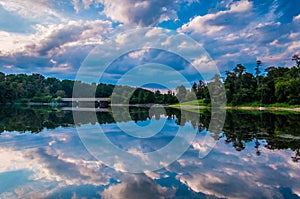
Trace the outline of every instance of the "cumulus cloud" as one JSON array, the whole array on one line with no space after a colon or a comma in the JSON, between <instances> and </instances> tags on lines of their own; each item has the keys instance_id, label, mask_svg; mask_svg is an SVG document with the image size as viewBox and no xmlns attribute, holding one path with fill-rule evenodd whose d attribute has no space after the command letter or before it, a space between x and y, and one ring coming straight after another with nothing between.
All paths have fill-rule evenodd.
<instances>
[{"instance_id":1,"label":"cumulus cloud","mask_svg":"<svg viewBox=\"0 0 300 199\"><path fill-rule=\"evenodd\" d=\"M225 6L225 10L217 11L201 16L196 16L177 30L189 34L198 41L203 44L203 46L215 60L219 67L223 70L230 69L227 67L233 67L240 62L247 65L255 65L255 60L260 59L266 65L275 65L292 66L290 58L293 54L299 51L299 48L295 42L295 38L298 37L297 33L299 30L297 23L298 15L290 18L294 19L289 23L282 21L282 13L278 11L280 3L267 4L268 6L264 7L256 2L245 0L235 2L227 1ZM266 12L259 12L263 10ZM290 40L288 36L290 34Z\"/></svg>"},{"instance_id":2,"label":"cumulus cloud","mask_svg":"<svg viewBox=\"0 0 300 199\"><path fill-rule=\"evenodd\" d=\"M55 22L63 20L63 15L53 9L52 10L53 2L50 0L28 0L20 1L16 0L6 1L1 0L0 2L0 6L1 6L6 10L13 13L17 14L25 20L31 20L37 23L44 23Z\"/></svg>"},{"instance_id":3,"label":"cumulus cloud","mask_svg":"<svg viewBox=\"0 0 300 199\"><path fill-rule=\"evenodd\" d=\"M124 74L137 66L152 63L159 64L171 67L178 73L182 74L188 81L193 82L202 79L210 80L218 71L217 67L200 45L189 37L174 31L167 30L156 28L145 28L125 32L120 34L108 41L101 44L90 54L89 58L84 61L82 69L84 68L82 77L86 81L91 81L91 78L100 74L95 73L94 76L88 75L84 75L83 73L93 70L96 71L104 71L108 74ZM114 76L109 75L108 79L101 79L106 82L110 82L114 83L118 80L109 78ZM163 78L167 81L172 79L170 74ZM199 61L200 57L205 58L205 61ZM166 71L160 74L168 74ZM150 75L152 73L146 73Z\"/></svg>"},{"instance_id":4,"label":"cumulus cloud","mask_svg":"<svg viewBox=\"0 0 300 199\"><path fill-rule=\"evenodd\" d=\"M161 1L157 0L153 1L148 1L130 0L122 1L122 3L119 1L109 1L105 0L101 2L105 5L104 13L113 20L120 21L126 24L134 23L139 25L146 26L153 25L159 22L163 15L172 14L172 11L167 9L172 9L176 1L171 0Z\"/></svg>"},{"instance_id":5,"label":"cumulus cloud","mask_svg":"<svg viewBox=\"0 0 300 199\"><path fill-rule=\"evenodd\" d=\"M59 49L65 46L75 46L91 44L95 44L99 43L102 39L102 35L106 34L110 31L111 23L109 22L100 20L90 21L85 21L82 20L78 21L70 21L66 24L52 25L45 27L37 26L37 29L43 33L39 33L44 36L39 41L35 42L31 45L25 46L29 52L36 52L39 56L49 55Z\"/></svg>"},{"instance_id":6,"label":"cumulus cloud","mask_svg":"<svg viewBox=\"0 0 300 199\"><path fill-rule=\"evenodd\" d=\"M4 65L12 65L23 68L30 66L31 71L41 72L43 71L51 73L62 73L67 71L75 73L81 62L89 52L92 49L103 40L103 36L107 34L111 31L111 22L99 20L81 20L77 21L70 21L66 23L45 25L35 25L35 33L27 35L15 33L10 34L1 30L0 35L2 35L1 40L3 40L4 46L0 47L0 59Z\"/></svg>"},{"instance_id":7,"label":"cumulus cloud","mask_svg":"<svg viewBox=\"0 0 300 199\"><path fill-rule=\"evenodd\" d=\"M219 32L225 28L229 23L228 22L231 20L240 21L245 20L247 16L247 12L250 12L252 8L252 3L247 0L243 0L232 4L229 10L221 11L218 12L214 14L209 14L202 16L197 16L191 20L191 21L181 27L180 31L184 32L188 32L192 31L196 34L201 34L210 35L215 34ZM236 23L234 23L233 26L236 26ZM228 23L227 25L226 22Z\"/></svg>"},{"instance_id":8,"label":"cumulus cloud","mask_svg":"<svg viewBox=\"0 0 300 199\"><path fill-rule=\"evenodd\" d=\"M179 27L177 30L194 38L208 51L221 70L229 69L238 63L242 63L249 67L255 64L256 59L260 59L264 65L271 65L292 66L291 55L300 52L297 42L300 38L299 32L300 22L300 13L296 6L297 0L286 1L282 0L264 2L245 0L234 1L230 0L218 1L212 1L208 4L195 0L169 0L165 1L155 0L125 0L121 1L111 0L75 0L68 2L48 0L42 0L6 1L0 0L0 17L6 17L7 12L14 25L8 27L5 20L4 27L0 31L0 58L4 72L14 72L4 65L12 65L16 69L27 71L25 65L30 68L35 64L35 68L27 69L40 72L41 65L45 65L48 71L64 71L64 67L57 67L68 65L73 67L72 73L74 73L82 61L95 44L103 41L103 35L107 37L111 32L126 31L128 27L145 26L153 26L158 25L173 29ZM133 50L137 42L143 42L138 40L134 43L128 44ZM146 37L152 34L159 36L159 32L148 32ZM126 38L116 38L116 42L124 42ZM171 39L160 45L170 45ZM146 42L144 47L152 45ZM179 43L178 48L183 47ZM56 63L50 61L52 58Z\"/></svg>"},{"instance_id":9,"label":"cumulus cloud","mask_svg":"<svg viewBox=\"0 0 300 199\"><path fill-rule=\"evenodd\" d=\"M92 4L96 5L100 3L104 6L104 10L100 13L103 14L109 18L114 21L120 22L129 25L133 25L131 24L142 26L147 26L154 25L162 21L173 19L172 20L178 19L174 8L179 6L175 4L179 1L169 0L162 1L158 0L125 0L121 1L113 0L81 0L83 1L77 0L73 0L74 10L78 13L82 9L88 9Z\"/></svg>"},{"instance_id":10,"label":"cumulus cloud","mask_svg":"<svg viewBox=\"0 0 300 199\"><path fill-rule=\"evenodd\" d=\"M300 14L294 17L295 22L296 20L300 20Z\"/></svg>"}]
</instances>

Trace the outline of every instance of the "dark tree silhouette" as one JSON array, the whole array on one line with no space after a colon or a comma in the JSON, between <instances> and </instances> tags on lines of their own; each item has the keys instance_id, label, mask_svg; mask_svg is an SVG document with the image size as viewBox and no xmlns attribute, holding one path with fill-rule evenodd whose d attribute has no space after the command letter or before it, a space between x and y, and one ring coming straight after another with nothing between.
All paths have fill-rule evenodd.
<instances>
[{"instance_id":1,"label":"dark tree silhouette","mask_svg":"<svg viewBox=\"0 0 300 199\"><path fill-rule=\"evenodd\" d=\"M296 54L292 56L292 60L295 61L296 65L297 69L298 68L300 67L300 56Z\"/></svg>"}]
</instances>

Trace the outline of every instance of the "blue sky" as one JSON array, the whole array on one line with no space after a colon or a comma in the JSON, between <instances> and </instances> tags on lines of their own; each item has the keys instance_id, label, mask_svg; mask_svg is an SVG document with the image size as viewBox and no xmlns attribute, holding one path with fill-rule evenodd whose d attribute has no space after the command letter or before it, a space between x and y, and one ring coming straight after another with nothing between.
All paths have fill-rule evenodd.
<instances>
[{"instance_id":1,"label":"blue sky","mask_svg":"<svg viewBox=\"0 0 300 199\"><path fill-rule=\"evenodd\" d=\"M82 63L92 49L120 32L139 27L158 27L168 29L185 34L195 40L206 50L221 72L232 69L239 63L243 64L252 72L257 59L261 60L264 68L271 65L293 67L292 54L300 54L300 0L270 0L260 1L242 0L238 1L230 0L217 1L191 0L100 0L75 0L71 1L53 0L0 0L0 71L7 73L40 73L46 76L52 76L62 79L74 79ZM121 72L124 67L121 63L110 70L112 76ZM166 52L162 55L170 56ZM179 61L173 65L183 63Z\"/></svg>"}]
</instances>

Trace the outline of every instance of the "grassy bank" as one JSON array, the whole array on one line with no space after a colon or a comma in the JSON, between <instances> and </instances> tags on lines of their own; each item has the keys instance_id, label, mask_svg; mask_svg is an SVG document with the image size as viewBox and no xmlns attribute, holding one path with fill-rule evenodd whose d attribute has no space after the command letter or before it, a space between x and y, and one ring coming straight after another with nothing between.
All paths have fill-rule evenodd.
<instances>
[{"instance_id":1,"label":"grassy bank","mask_svg":"<svg viewBox=\"0 0 300 199\"><path fill-rule=\"evenodd\" d=\"M251 103L247 103L236 106L233 106L230 104L223 108L229 109L242 110L249 110L249 111L253 110L264 111L264 110L269 111L295 111L300 112L300 105L292 105L285 103L265 104L264 104L256 102ZM184 102L180 104L179 103L171 105L169 106L175 108L179 108L190 111L195 112L200 109L205 109L210 108L210 105L203 102L203 100L194 100L192 101Z\"/></svg>"},{"instance_id":2,"label":"grassy bank","mask_svg":"<svg viewBox=\"0 0 300 199\"><path fill-rule=\"evenodd\" d=\"M184 102L180 104L181 103L177 103L175 104L169 105L169 107L176 108L184 110L191 112L194 112L199 113L199 110L201 113L201 110L208 109L211 107L209 105L204 103L203 100L194 100L192 101Z\"/></svg>"},{"instance_id":3,"label":"grassy bank","mask_svg":"<svg viewBox=\"0 0 300 199\"><path fill-rule=\"evenodd\" d=\"M189 107L187 106L196 107L209 107L209 105L204 103L204 100L194 100L192 101L184 102L180 104L181 103L178 103L170 105L172 107Z\"/></svg>"}]
</instances>

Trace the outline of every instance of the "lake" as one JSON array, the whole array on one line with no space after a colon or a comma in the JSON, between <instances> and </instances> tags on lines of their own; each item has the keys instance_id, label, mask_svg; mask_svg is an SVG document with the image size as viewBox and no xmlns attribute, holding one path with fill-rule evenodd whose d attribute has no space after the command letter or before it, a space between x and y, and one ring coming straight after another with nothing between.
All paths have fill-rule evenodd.
<instances>
[{"instance_id":1,"label":"lake","mask_svg":"<svg viewBox=\"0 0 300 199\"><path fill-rule=\"evenodd\" d=\"M95 113L87 110L68 110L67 108L40 106L2 106L0 112L0 198L185 198L300 198L300 114L291 112L240 111L228 110L222 131L208 132L211 116L210 110L201 110L200 114L172 109L159 110L139 107L121 107L113 114L110 110L104 109ZM163 151L153 160L151 155L144 156L140 154L153 154L159 150ZM175 147L165 150L170 143L175 143ZM207 147L207 140L212 143L211 148ZM73 114L82 116L74 120ZM142 172L136 172L144 168L149 168ZM124 114L129 110L130 115Z\"/></svg>"}]
</instances>

